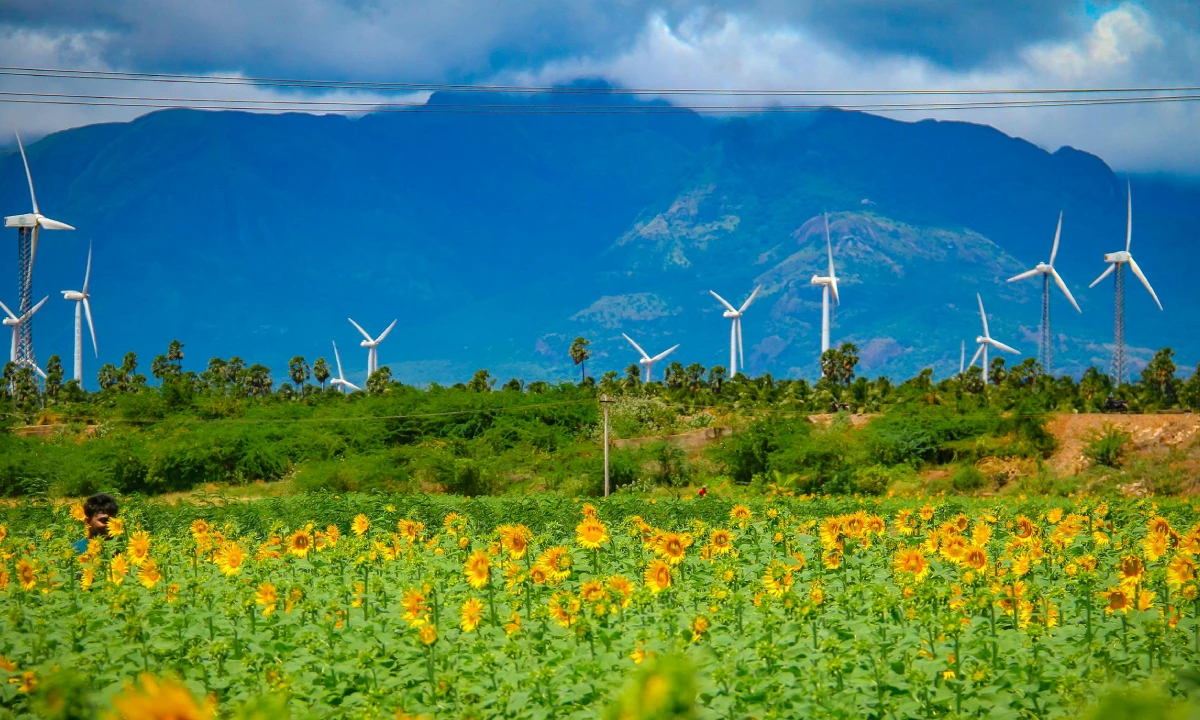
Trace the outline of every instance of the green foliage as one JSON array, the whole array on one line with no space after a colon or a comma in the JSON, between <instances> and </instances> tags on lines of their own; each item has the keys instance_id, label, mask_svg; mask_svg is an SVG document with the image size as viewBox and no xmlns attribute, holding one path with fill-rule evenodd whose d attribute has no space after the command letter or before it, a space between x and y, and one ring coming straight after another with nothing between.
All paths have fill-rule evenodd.
<instances>
[{"instance_id":1,"label":"green foliage","mask_svg":"<svg viewBox=\"0 0 1200 720\"><path fill-rule=\"evenodd\" d=\"M629 682L617 700L609 707L605 717L609 720L697 720L701 717L698 709L695 671L685 656L673 654L657 657L645 664Z\"/></svg>"},{"instance_id":2,"label":"green foliage","mask_svg":"<svg viewBox=\"0 0 1200 720\"><path fill-rule=\"evenodd\" d=\"M1102 428L1089 434L1087 442L1083 450L1083 455L1097 465L1114 468L1119 467L1131 441L1131 435L1112 423L1105 423Z\"/></svg>"},{"instance_id":3,"label":"green foliage","mask_svg":"<svg viewBox=\"0 0 1200 720\"><path fill-rule=\"evenodd\" d=\"M988 480L987 476L972 464L964 464L958 466L954 471L951 477L951 486L956 490L960 492L969 492L981 489L988 484Z\"/></svg>"}]
</instances>

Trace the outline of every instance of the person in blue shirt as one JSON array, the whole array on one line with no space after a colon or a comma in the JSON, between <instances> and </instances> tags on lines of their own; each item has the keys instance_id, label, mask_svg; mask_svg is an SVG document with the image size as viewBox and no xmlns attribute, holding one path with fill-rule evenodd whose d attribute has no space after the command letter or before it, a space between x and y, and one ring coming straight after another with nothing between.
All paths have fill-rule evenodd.
<instances>
[{"instance_id":1,"label":"person in blue shirt","mask_svg":"<svg viewBox=\"0 0 1200 720\"><path fill-rule=\"evenodd\" d=\"M93 538L102 539L108 537L108 524L110 519L117 516L119 509L118 505L113 497L105 493L98 493L88 498L84 505L84 510L87 536L72 544L78 555L87 552L89 539Z\"/></svg>"}]
</instances>

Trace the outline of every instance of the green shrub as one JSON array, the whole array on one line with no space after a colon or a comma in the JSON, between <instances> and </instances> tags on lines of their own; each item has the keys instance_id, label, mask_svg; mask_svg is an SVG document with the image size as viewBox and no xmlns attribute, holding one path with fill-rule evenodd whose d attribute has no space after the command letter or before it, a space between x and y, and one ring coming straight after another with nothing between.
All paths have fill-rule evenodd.
<instances>
[{"instance_id":1,"label":"green shrub","mask_svg":"<svg viewBox=\"0 0 1200 720\"><path fill-rule=\"evenodd\" d=\"M962 492L968 492L978 490L984 487L988 484L988 479L976 466L969 464L965 464L959 466L954 472L951 477L951 486L956 490Z\"/></svg>"},{"instance_id":2,"label":"green shrub","mask_svg":"<svg viewBox=\"0 0 1200 720\"><path fill-rule=\"evenodd\" d=\"M1105 423L1100 430L1096 430L1089 434L1087 443L1083 450L1083 455L1097 465L1114 468L1119 467L1131 441L1131 435L1120 428L1110 423Z\"/></svg>"}]
</instances>

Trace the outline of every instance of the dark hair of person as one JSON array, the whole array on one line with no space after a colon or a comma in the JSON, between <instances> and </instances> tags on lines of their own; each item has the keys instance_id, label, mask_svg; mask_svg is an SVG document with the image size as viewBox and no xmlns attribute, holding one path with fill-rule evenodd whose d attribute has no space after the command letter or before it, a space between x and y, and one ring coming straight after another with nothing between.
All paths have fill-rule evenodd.
<instances>
[{"instance_id":1,"label":"dark hair of person","mask_svg":"<svg viewBox=\"0 0 1200 720\"><path fill-rule=\"evenodd\" d=\"M85 503L84 508L85 516L90 519L98 513L103 512L110 516L117 516L119 509L116 500L111 496L105 493L98 493L88 498Z\"/></svg>"}]
</instances>

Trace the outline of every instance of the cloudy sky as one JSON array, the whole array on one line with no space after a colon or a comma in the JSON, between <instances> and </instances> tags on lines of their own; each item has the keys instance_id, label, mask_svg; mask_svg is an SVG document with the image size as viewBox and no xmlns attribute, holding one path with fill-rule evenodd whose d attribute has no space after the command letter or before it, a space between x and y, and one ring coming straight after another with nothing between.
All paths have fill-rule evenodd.
<instances>
[{"instance_id":1,"label":"cloudy sky","mask_svg":"<svg viewBox=\"0 0 1200 720\"><path fill-rule=\"evenodd\" d=\"M985 3L956 0L764 0L695 2L688 0L508 0L503 2L344 0L6 0L0 7L0 66L403 82L554 83L600 76L619 86L649 88L903 89L958 89L1200 86L1200 14L1191 0L1089 3L1072 0L1011 0ZM1119 170L1200 173L1200 102L1095 107L1015 109L905 113L899 118L954 117L987 123L1052 149L1067 144L1097 153ZM249 86L175 86L0 76L0 91L270 99L288 98L278 90ZM127 119L146 110L0 103L0 122L36 135L91 122ZM374 101L380 96L337 91L326 99Z\"/></svg>"}]
</instances>

